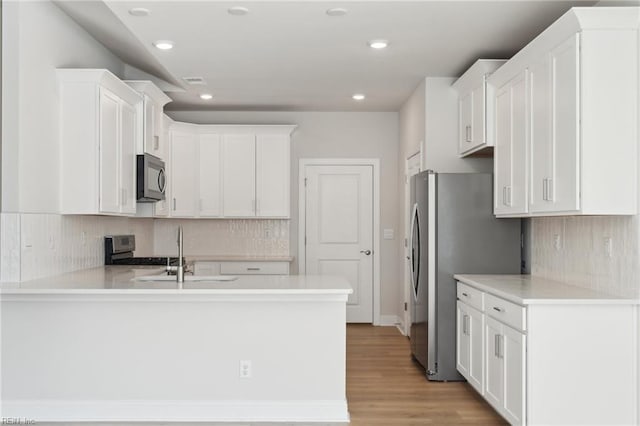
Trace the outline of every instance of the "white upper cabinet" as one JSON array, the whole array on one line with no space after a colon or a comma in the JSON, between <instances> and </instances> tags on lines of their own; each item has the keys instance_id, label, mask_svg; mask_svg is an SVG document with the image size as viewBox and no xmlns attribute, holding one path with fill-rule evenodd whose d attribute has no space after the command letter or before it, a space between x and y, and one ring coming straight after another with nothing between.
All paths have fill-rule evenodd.
<instances>
[{"instance_id":1,"label":"white upper cabinet","mask_svg":"<svg viewBox=\"0 0 640 426\"><path fill-rule=\"evenodd\" d=\"M509 175L515 170L528 170L527 209L508 209L501 197L501 188L496 188L495 214L502 217L521 216L578 215L632 215L638 213L638 104L639 77L638 69L639 49L638 8L574 8L569 11L488 78L489 85L498 88L497 103L510 81L526 72L527 102L526 128L529 147L524 158L514 157L499 141L496 150L495 172L497 185L501 184L499 176ZM495 118L496 133L501 131L500 117ZM496 104L496 116L505 107ZM503 159L510 156L514 160L510 163Z\"/></svg>"},{"instance_id":2,"label":"white upper cabinet","mask_svg":"<svg viewBox=\"0 0 640 426\"><path fill-rule=\"evenodd\" d=\"M171 144L170 145L171 136L170 131L172 120L164 114L162 114L162 133L160 145L163 150L163 155L161 157L165 162L165 171L167 176L171 176L171 154L170 150ZM165 190L165 199L153 203L153 216L158 217L166 217L170 215L170 210L172 202L171 191L171 185L167 184ZM138 206L138 210L140 210L141 202Z\"/></svg>"},{"instance_id":3,"label":"white upper cabinet","mask_svg":"<svg viewBox=\"0 0 640 426\"><path fill-rule=\"evenodd\" d=\"M290 218L290 134L296 126L247 126L197 125L182 123L171 123L171 159L167 167L173 204L170 215L178 217L239 218ZM186 152L174 144L183 144L186 138L195 144L195 151ZM181 201L187 201L185 209L180 209Z\"/></svg>"},{"instance_id":4,"label":"white upper cabinet","mask_svg":"<svg viewBox=\"0 0 640 426\"><path fill-rule=\"evenodd\" d=\"M222 172L221 137L217 134L201 134L199 137L198 171L199 169L199 216L204 217L218 217L222 216Z\"/></svg>"},{"instance_id":5,"label":"white upper cabinet","mask_svg":"<svg viewBox=\"0 0 640 426\"><path fill-rule=\"evenodd\" d=\"M495 123L495 134L496 146L494 156L494 162L496 166L494 190L494 210L496 214L523 214L527 212L527 151L528 147L527 126L527 107L526 72L523 72L498 90L496 96Z\"/></svg>"},{"instance_id":6,"label":"white upper cabinet","mask_svg":"<svg viewBox=\"0 0 640 426\"><path fill-rule=\"evenodd\" d=\"M256 197L255 190L256 186L255 139L255 134L225 134L222 136L223 144L223 211L225 217L256 217Z\"/></svg>"},{"instance_id":7,"label":"white upper cabinet","mask_svg":"<svg viewBox=\"0 0 640 426\"><path fill-rule=\"evenodd\" d=\"M289 135L277 134L265 135L257 134L256 139L256 216L263 217L290 217L290 140Z\"/></svg>"},{"instance_id":8,"label":"white upper cabinet","mask_svg":"<svg viewBox=\"0 0 640 426\"><path fill-rule=\"evenodd\" d=\"M494 71L507 61L501 60L479 60L454 83L453 87L459 92L459 155L464 156L475 154L485 154L487 150L494 146L493 127L487 125L487 121L491 119L493 111L493 97L492 88L487 85L487 77Z\"/></svg>"},{"instance_id":9,"label":"white upper cabinet","mask_svg":"<svg viewBox=\"0 0 640 426\"><path fill-rule=\"evenodd\" d=\"M198 186L198 175L197 171L198 153L198 140L197 135L191 132L182 130L173 130L171 134L171 174L168 179L171 183L171 217L195 217L197 214Z\"/></svg>"},{"instance_id":10,"label":"white upper cabinet","mask_svg":"<svg viewBox=\"0 0 640 426\"><path fill-rule=\"evenodd\" d=\"M139 108L143 98L106 69L58 69L57 74L60 88L61 168L61 214L91 214L134 215L136 211L135 204L135 151L139 136Z\"/></svg>"},{"instance_id":11,"label":"white upper cabinet","mask_svg":"<svg viewBox=\"0 0 640 426\"><path fill-rule=\"evenodd\" d=\"M164 94L152 81L127 80L124 82L143 95L143 102L140 107L141 111L140 115L142 124L139 129L140 134L139 143L137 147L137 154L148 153L165 160L169 153L166 146L166 142L163 136L163 111L164 105L171 102L171 98Z\"/></svg>"}]
</instances>

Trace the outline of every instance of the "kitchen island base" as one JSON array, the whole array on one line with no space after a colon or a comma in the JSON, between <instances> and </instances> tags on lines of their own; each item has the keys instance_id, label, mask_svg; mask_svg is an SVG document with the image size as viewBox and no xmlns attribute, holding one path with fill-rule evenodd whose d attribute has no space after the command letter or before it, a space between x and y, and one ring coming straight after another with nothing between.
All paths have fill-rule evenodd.
<instances>
[{"instance_id":1,"label":"kitchen island base","mask_svg":"<svg viewBox=\"0 0 640 426\"><path fill-rule=\"evenodd\" d=\"M336 291L229 291L178 290L130 291L43 292L2 292L2 417L48 421L180 421L345 422L349 420L345 386L345 306L349 290ZM250 364L249 371L242 371L241 362Z\"/></svg>"}]
</instances>

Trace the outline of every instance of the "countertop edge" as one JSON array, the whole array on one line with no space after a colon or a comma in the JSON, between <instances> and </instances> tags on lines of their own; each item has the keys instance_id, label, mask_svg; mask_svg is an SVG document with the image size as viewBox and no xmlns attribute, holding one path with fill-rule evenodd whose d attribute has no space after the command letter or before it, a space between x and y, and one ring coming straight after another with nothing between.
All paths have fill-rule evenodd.
<instances>
[{"instance_id":1,"label":"countertop edge","mask_svg":"<svg viewBox=\"0 0 640 426\"><path fill-rule=\"evenodd\" d=\"M563 298L559 297L553 298L521 297L482 283L469 276L477 274L454 274L454 279L468 285L495 296L517 304L522 306L531 305L640 305L640 299L615 295L602 294L603 297L567 297ZM552 280L545 279L545 281L557 283L557 285L569 288L574 288L578 291L589 291L599 293L592 290ZM505 274L504 277L518 277L514 274ZM488 274L487 278L495 276L499 274ZM530 276L523 275L525 278Z\"/></svg>"}]
</instances>

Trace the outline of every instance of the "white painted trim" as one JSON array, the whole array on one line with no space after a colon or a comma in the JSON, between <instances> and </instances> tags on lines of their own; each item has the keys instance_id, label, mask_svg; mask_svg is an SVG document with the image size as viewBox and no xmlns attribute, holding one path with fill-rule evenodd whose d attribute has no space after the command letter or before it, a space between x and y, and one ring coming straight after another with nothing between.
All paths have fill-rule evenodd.
<instances>
[{"instance_id":1,"label":"white painted trim","mask_svg":"<svg viewBox=\"0 0 640 426\"><path fill-rule=\"evenodd\" d=\"M380 318L380 323L377 325L384 326L397 326L401 324L401 320L399 316L397 315L381 315Z\"/></svg>"},{"instance_id":2,"label":"white painted trim","mask_svg":"<svg viewBox=\"0 0 640 426\"><path fill-rule=\"evenodd\" d=\"M373 251L373 325L381 325L380 312L380 160L376 158L362 159L338 158L340 159L319 159L301 158L299 161L299 172L298 186L299 190L298 205L298 268L299 274L304 275L306 271L305 235L306 224L306 194L304 181L305 177L305 170L306 166L315 165L323 166L338 165L370 165L373 169L373 242L374 246Z\"/></svg>"},{"instance_id":3,"label":"white painted trim","mask_svg":"<svg viewBox=\"0 0 640 426\"><path fill-rule=\"evenodd\" d=\"M157 422L169 421L174 422L202 421L215 422L241 421L262 422L349 422L349 415L346 400L273 400L186 401L104 400L5 400L2 404L4 418L21 418L41 422L80 421L84 422L107 421L119 422L134 421Z\"/></svg>"}]
</instances>

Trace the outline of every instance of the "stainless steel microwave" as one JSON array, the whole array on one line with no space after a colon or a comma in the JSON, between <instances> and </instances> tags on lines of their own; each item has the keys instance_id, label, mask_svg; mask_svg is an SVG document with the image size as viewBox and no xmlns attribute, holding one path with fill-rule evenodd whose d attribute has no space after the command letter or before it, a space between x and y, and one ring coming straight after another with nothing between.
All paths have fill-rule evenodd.
<instances>
[{"instance_id":1,"label":"stainless steel microwave","mask_svg":"<svg viewBox=\"0 0 640 426\"><path fill-rule=\"evenodd\" d=\"M165 199L166 177L164 161L159 158L146 153L137 156L137 202L156 202Z\"/></svg>"}]
</instances>

